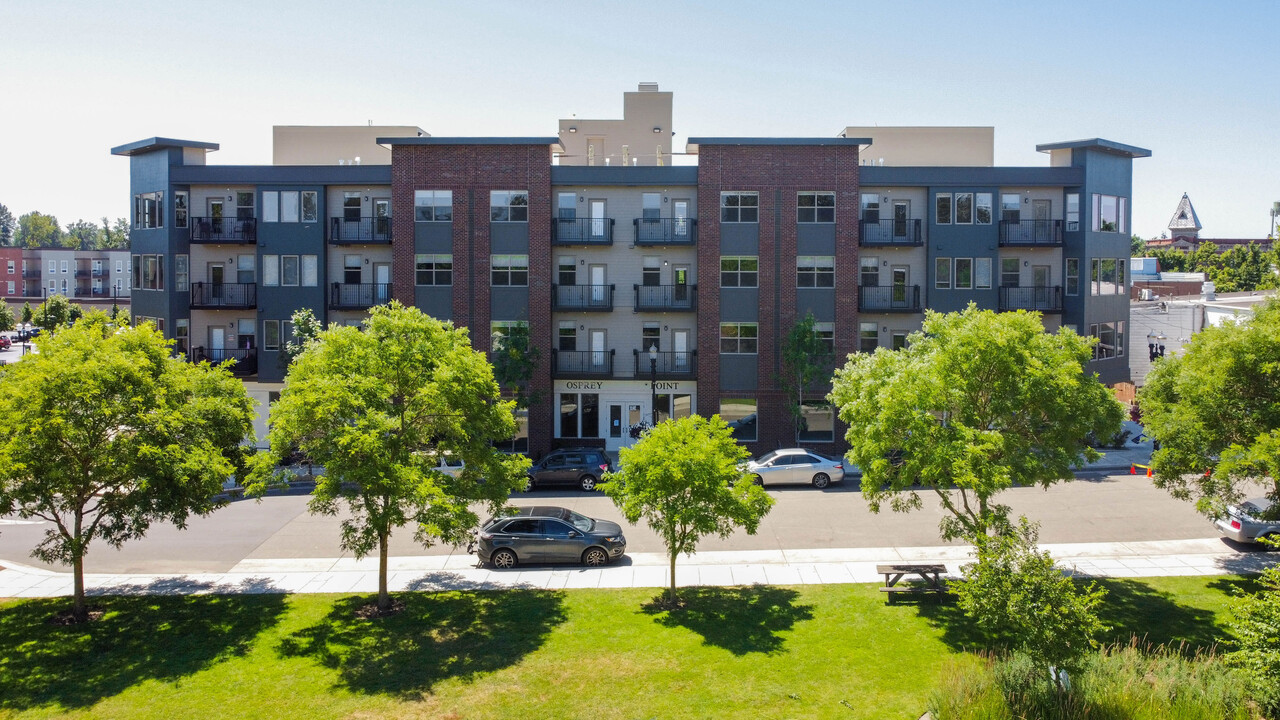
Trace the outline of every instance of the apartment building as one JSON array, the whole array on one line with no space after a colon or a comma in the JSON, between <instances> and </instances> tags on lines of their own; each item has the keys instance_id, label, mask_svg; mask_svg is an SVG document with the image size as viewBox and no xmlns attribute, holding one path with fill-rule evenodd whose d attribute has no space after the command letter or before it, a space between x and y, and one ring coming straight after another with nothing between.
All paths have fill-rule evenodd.
<instances>
[{"instance_id":1,"label":"apartment building","mask_svg":"<svg viewBox=\"0 0 1280 720\"><path fill-rule=\"evenodd\" d=\"M558 444L597 443L613 449L628 444L650 420L696 413L730 419L754 453L800 442L825 452L843 450L843 429L820 399L827 388L811 387L798 434L780 381L782 340L797 321L812 312L831 367L849 353L902 346L928 309L957 310L971 302L996 310L1040 310L1049 329L1065 326L1100 338L1092 369L1108 384L1129 380L1126 344L1131 162L1149 151L1100 139L1037 146L1049 156L1045 167L995 167L992 128L850 128L828 138L693 137L673 155L670 95L646 83L625 95L622 120L561 119L555 137L433 137L417 128L275 128L277 165L219 166L205 163L217 144L153 138L112 149L130 160L135 223L131 233L134 316L154 320L190 359L230 360L263 405L280 389L285 370L280 355L294 309L309 307L326 322L358 324L370 307L393 298L470 330L474 348L489 353L513 325L526 325L541 358L532 385L537 398L520 433L535 456Z\"/></svg>"},{"instance_id":2,"label":"apartment building","mask_svg":"<svg viewBox=\"0 0 1280 720\"><path fill-rule=\"evenodd\" d=\"M0 250L0 298L16 303L41 301L52 295L62 295L84 304L101 303L127 303L129 296L129 250L81 250L62 248L36 248L4 247Z\"/></svg>"}]
</instances>

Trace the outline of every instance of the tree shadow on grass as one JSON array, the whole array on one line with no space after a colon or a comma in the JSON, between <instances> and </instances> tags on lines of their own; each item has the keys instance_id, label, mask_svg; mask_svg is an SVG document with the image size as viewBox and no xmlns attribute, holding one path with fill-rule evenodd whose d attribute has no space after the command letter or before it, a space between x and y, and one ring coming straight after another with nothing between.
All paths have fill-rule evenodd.
<instances>
[{"instance_id":1,"label":"tree shadow on grass","mask_svg":"<svg viewBox=\"0 0 1280 720\"><path fill-rule=\"evenodd\" d=\"M309 657L338 673L339 685L357 693L390 695L403 699L421 699L439 682L453 677L468 680L512 665L540 647L554 627L564 622L563 593L543 590L517 590L495 591L467 590L429 594L405 593L393 596L406 605L402 611L387 617L362 620L355 612L376 599L372 596L357 596L339 599L325 619L284 639L279 650L284 657Z\"/></svg>"},{"instance_id":2,"label":"tree shadow on grass","mask_svg":"<svg viewBox=\"0 0 1280 720\"><path fill-rule=\"evenodd\" d=\"M276 623L285 609L286 597L278 594L234 595L103 597L89 598L89 606L103 610L102 618L77 625L55 625L49 619L70 607L69 598L36 599L9 604L0 609L0 709L19 711L38 707L85 708L148 680L173 681L203 670L222 660L246 653L258 635Z\"/></svg>"},{"instance_id":3,"label":"tree shadow on grass","mask_svg":"<svg viewBox=\"0 0 1280 720\"><path fill-rule=\"evenodd\" d=\"M657 622L666 627L682 627L702 635L705 643L725 649L736 655L755 653L771 654L780 651L784 640L777 633L791 629L797 622L812 619L812 605L794 605L799 593L792 589L760 585L743 587L708 587L686 588L679 591L683 607L669 609L662 595L642 607L646 613L655 616Z\"/></svg>"}]
</instances>

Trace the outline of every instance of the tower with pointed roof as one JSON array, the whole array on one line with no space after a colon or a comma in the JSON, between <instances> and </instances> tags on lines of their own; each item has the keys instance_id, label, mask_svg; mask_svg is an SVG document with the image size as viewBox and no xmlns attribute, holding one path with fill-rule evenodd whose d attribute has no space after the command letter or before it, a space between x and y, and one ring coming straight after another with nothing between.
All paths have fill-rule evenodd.
<instances>
[{"instance_id":1,"label":"tower with pointed roof","mask_svg":"<svg viewBox=\"0 0 1280 720\"><path fill-rule=\"evenodd\" d=\"M1188 195L1184 193L1175 211L1168 227L1172 239L1176 243L1180 240L1194 245L1199 243L1199 232L1203 227L1200 222Z\"/></svg>"}]
</instances>

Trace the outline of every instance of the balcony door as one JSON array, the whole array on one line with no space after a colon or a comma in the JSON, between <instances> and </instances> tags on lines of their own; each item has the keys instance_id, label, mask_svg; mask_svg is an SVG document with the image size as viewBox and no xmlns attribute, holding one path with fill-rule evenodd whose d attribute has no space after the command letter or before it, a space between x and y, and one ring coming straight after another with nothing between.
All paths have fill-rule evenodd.
<instances>
[{"instance_id":1,"label":"balcony door","mask_svg":"<svg viewBox=\"0 0 1280 720\"><path fill-rule=\"evenodd\" d=\"M897 240L905 240L908 236L909 217L910 215L909 207L910 203L909 200L894 200L892 204L893 218L893 238Z\"/></svg>"},{"instance_id":2,"label":"balcony door","mask_svg":"<svg viewBox=\"0 0 1280 720\"><path fill-rule=\"evenodd\" d=\"M225 356L224 351L226 339L225 328L220 325L215 325L208 328L209 351L208 356L212 362L221 362Z\"/></svg>"},{"instance_id":3,"label":"balcony door","mask_svg":"<svg viewBox=\"0 0 1280 720\"><path fill-rule=\"evenodd\" d=\"M688 237L688 222L689 200L685 199L677 199L672 201L672 215L674 219L674 234L676 238L683 239Z\"/></svg>"},{"instance_id":4,"label":"balcony door","mask_svg":"<svg viewBox=\"0 0 1280 720\"><path fill-rule=\"evenodd\" d=\"M591 306L596 307L602 307L607 305L606 292L606 266L594 264L589 267L590 301Z\"/></svg>"},{"instance_id":5,"label":"balcony door","mask_svg":"<svg viewBox=\"0 0 1280 720\"><path fill-rule=\"evenodd\" d=\"M1032 266L1032 282L1034 289L1035 309L1042 309L1049 308L1052 304L1050 300L1051 291L1049 287L1050 281L1050 266L1040 265Z\"/></svg>"},{"instance_id":6,"label":"balcony door","mask_svg":"<svg viewBox=\"0 0 1280 720\"><path fill-rule=\"evenodd\" d=\"M608 355L606 347L606 330L602 329L593 329L589 331L589 341L591 353L590 359L591 363L591 368L593 372L602 372L606 370Z\"/></svg>"},{"instance_id":7,"label":"balcony door","mask_svg":"<svg viewBox=\"0 0 1280 720\"><path fill-rule=\"evenodd\" d=\"M591 199L589 202L590 231L592 239L602 239L606 237L606 201L603 199Z\"/></svg>"},{"instance_id":8,"label":"balcony door","mask_svg":"<svg viewBox=\"0 0 1280 720\"><path fill-rule=\"evenodd\" d=\"M209 263L207 267L207 272L208 282L211 284L210 293L211 298L220 299L224 296L224 286L223 288L225 269L224 264L220 263Z\"/></svg>"},{"instance_id":9,"label":"balcony door","mask_svg":"<svg viewBox=\"0 0 1280 720\"><path fill-rule=\"evenodd\" d=\"M222 199L214 199L210 198L207 202L208 210L208 226L207 231L219 236L223 232L224 202ZM207 230L203 226L202 231Z\"/></svg>"},{"instance_id":10,"label":"balcony door","mask_svg":"<svg viewBox=\"0 0 1280 720\"><path fill-rule=\"evenodd\" d=\"M689 329L677 329L672 331L672 340L674 356L673 368L678 372L688 372L690 367L690 355L688 347L689 343Z\"/></svg>"},{"instance_id":11,"label":"balcony door","mask_svg":"<svg viewBox=\"0 0 1280 720\"><path fill-rule=\"evenodd\" d=\"M391 232L391 202L389 198L376 198L373 200L374 222L374 240L386 241L390 238Z\"/></svg>"},{"instance_id":12,"label":"balcony door","mask_svg":"<svg viewBox=\"0 0 1280 720\"><path fill-rule=\"evenodd\" d=\"M689 274L689 266L685 265L675 265L673 269L672 277L673 281L673 297L676 304L683 305L689 303L689 290L688 286Z\"/></svg>"},{"instance_id":13,"label":"balcony door","mask_svg":"<svg viewBox=\"0 0 1280 720\"><path fill-rule=\"evenodd\" d=\"M1035 242L1037 244L1047 244L1052 242L1052 231L1050 219L1050 200L1046 199L1038 199L1032 201L1033 205Z\"/></svg>"},{"instance_id":14,"label":"balcony door","mask_svg":"<svg viewBox=\"0 0 1280 720\"><path fill-rule=\"evenodd\" d=\"M891 300L893 308L905 308L909 307L909 266L894 266L891 268L892 290Z\"/></svg>"},{"instance_id":15,"label":"balcony door","mask_svg":"<svg viewBox=\"0 0 1280 720\"><path fill-rule=\"evenodd\" d=\"M373 265L375 286L374 289L374 304L381 305L390 301L391 278L391 268L390 263L376 263Z\"/></svg>"}]
</instances>

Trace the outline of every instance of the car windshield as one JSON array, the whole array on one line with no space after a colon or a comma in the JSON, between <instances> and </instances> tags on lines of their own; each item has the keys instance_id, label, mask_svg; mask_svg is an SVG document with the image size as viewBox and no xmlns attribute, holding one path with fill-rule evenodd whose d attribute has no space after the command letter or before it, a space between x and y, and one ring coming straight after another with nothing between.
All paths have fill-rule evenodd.
<instances>
[{"instance_id":1,"label":"car windshield","mask_svg":"<svg viewBox=\"0 0 1280 720\"><path fill-rule=\"evenodd\" d=\"M584 532L591 531L595 525L595 521L571 510L566 510L567 515L564 519L578 529Z\"/></svg>"}]
</instances>

